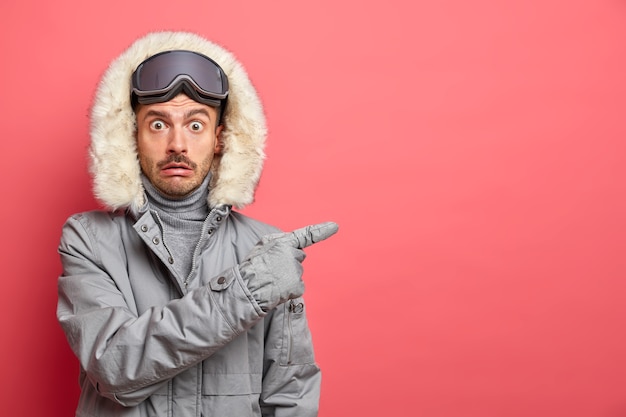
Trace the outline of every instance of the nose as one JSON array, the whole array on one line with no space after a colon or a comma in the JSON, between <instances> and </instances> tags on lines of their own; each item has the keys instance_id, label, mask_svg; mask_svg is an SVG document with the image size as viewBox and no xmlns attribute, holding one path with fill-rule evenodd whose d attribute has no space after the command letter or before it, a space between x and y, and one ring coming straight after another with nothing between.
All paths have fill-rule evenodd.
<instances>
[{"instance_id":1,"label":"nose","mask_svg":"<svg viewBox=\"0 0 626 417\"><path fill-rule=\"evenodd\" d=\"M170 129L170 134L168 140L168 147L167 152L176 154L187 153L187 142L182 128L175 126Z\"/></svg>"}]
</instances>

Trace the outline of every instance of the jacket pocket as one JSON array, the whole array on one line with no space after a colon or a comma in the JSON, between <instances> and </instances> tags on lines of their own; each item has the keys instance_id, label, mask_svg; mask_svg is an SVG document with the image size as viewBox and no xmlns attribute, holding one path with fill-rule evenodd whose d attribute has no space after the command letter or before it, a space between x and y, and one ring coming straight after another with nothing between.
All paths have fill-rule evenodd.
<instances>
[{"instance_id":1,"label":"jacket pocket","mask_svg":"<svg viewBox=\"0 0 626 417\"><path fill-rule=\"evenodd\" d=\"M311 334L306 317L304 299L298 298L289 301L283 304L284 311L283 320L283 332L280 360L280 365L286 365L309 364L314 363L314 354Z\"/></svg>"}]
</instances>

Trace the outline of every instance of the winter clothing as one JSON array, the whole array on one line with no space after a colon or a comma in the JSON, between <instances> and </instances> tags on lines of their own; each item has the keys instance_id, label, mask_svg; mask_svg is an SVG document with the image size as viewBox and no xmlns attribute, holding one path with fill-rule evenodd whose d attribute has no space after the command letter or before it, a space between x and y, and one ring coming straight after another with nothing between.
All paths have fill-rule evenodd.
<instances>
[{"instance_id":1,"label":"winter clothing","mask_svg":"<svg viewBox=\"0 0 626 417\"><path fill-rule=\"evenodd\" d=\"M279 230L232 210L232 206L241 208L252 201L264 160L265 121L260 101L243 68L228 51L194 34L160 31L138 40L110 65L99 86L91 115L91 167L96 195L110 211L94 211L73 215L64 226L59 251L64 269L59 281L58 319L80 364L81 395L76 413L78 417L217 416L317 416L321 373L315 362L303 298L289 299L279 279L275 285L266 276L282 272L270 269L265 276L252 266L279 250L294 252L295 266L275 262L293 274L301 274L302 247L334 233L337 225L278 235ZM158 52L177 49L192 50L213 58L229 77L230 92L224 116L223 153L215 158L208 182L208 193L203 190L208 216L202 221L195 216L205 206L192 202L193 216L182 220L196 223L201 231L196 246L187 249L192 255L190 270L179 268L180 252L171 250L164 229L176 219L161 220L154 195L148 198L141 173L135 143L135 117L130 104L130 76L140 62Z\"/></svg>"}]
</instances>

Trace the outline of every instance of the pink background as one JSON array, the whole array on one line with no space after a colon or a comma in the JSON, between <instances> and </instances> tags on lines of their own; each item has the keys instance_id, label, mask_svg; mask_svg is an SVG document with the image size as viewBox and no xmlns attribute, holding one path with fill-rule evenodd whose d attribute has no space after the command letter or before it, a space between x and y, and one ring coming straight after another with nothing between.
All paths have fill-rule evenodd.
<instances>
[{"instance_id":1,"label":"pink background","mask_svg":"<svg viewBox=\"0 0 626 417\"><path fill-rule=\"evenodd\" d=\"M8 0L0 6L2 185L1 220L3 280L0 398L4 416L72 416L77 400L77 364L55 319L56 279L61 270L56 251L61 225L70 214L96 207L86 169L87 117L95 85L110 60L146 31L165 29L193 30L230 48L246 66L265 103L270 130L267 163L255 203L245 212L286 229L332 219L342 226L337 237L309 249L305 277L316 352L324 373L320 416L494 416L626 417L626 217L626 3L622 0L540 0L336 1L149 1Z\"/></svg>"}]
</instances>

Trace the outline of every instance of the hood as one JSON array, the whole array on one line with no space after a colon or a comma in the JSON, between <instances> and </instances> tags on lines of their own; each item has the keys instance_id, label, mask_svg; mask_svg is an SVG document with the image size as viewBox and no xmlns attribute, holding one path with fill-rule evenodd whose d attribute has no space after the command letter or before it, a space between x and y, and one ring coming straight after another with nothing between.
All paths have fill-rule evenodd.
<instances>
[{"instance_id":1,"label":"hood","mask_svg":"<svg viewBox=\"0 0 626 417\"><path fill-rule=\"evenodd\" d=\"M220 135L224 143L223 154L215 156L211 172L208 201L210 207L226 205L242 208L251 203L260 177L265 156L264 149L267 132L265 117L260 99L245 70L232 53L220 46L192 33L182 32L154 32L136 40L131 46L112 62L104 74L97 88L90 116L91 143L89 152L91 172L95 197L111 210L128 209L137 214L145 202L145 197L135 139L136 119L131 106L131 75L140 63L154 54L169 50L181 49L195 51L210 57L220 65L229 78L229 96L223 119L224 127Z\"/></svg>"}]
</instances>

